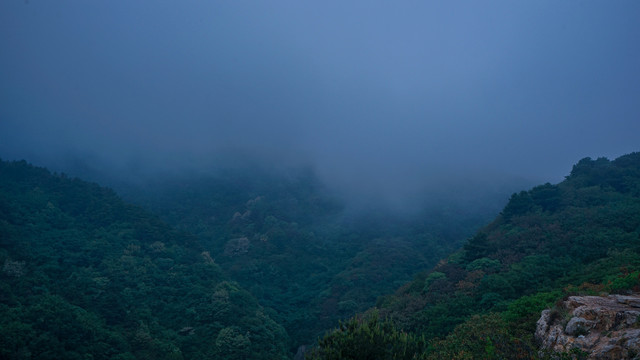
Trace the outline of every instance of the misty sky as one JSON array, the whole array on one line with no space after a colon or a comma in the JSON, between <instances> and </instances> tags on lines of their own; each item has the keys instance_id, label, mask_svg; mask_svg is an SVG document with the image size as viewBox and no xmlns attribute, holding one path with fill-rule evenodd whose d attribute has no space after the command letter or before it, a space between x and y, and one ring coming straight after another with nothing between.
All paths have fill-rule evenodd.
<instances>
[{"instance_id":1,"label":"misty sky","mask_svg":"<svg viewBox=\"0 0 640 360\"><path fill-rule=\"evenodd\" d=\"M328 182L367 193L397 188L409 193L424 185L455 177L516 176L557 183L570 171L571 165L586 156L613 158L640 148L640 1L168 1L4 0L0 2L0 157L9 160L24 158L41 165L59 164L73 157L125 171L199 167L251 157L275 166L312 163Z\"/></svg>"}]
</instances>

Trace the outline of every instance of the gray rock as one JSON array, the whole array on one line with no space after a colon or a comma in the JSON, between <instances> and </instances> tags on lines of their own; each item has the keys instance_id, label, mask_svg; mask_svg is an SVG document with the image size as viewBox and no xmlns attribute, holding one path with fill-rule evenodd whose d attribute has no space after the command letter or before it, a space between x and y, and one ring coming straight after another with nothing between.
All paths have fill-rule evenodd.
<instances>
[{"instance_id":1,"label":"gray rock","mask_svg":"<svg viewBox=\"0 0 640 360\"><path fill-rule=\"evenodd\" d=\"M594 322L580 317L573 317L567 324L564 331L566 335L578 336L587 334L590 331L594 324Z\"/></svg>"},{"instance_id":2,"label":"gray rock","mask_svg":"<svg viewBox=\"0 0 640 360\"><path fill-rule=\"evenodd\" d=\"M552 309L543 311L536 325L535 337L542 349L558 352L567 352L575 348L588 352L588 359L636 359L640 351L640 331L638 320L640 313L640 295L612 295L608 296L572 296L565 301L560 309L553 310L571 316L567 323L566 317L552 316Z\"/></svg>"}]
</instances>

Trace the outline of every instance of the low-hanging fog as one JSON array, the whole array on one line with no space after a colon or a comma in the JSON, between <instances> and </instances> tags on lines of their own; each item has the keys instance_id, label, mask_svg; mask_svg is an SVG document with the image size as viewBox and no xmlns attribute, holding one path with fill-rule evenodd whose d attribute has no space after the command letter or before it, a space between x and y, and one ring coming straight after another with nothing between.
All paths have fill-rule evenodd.
<instances>
[{"instance_id":1,"label":"low-hanging fog","mask_svg":"<svg viewBox=\"0 0 640 360\"><path fill-rule=\"evenodd\" d=\"M640 149L640 3L636 1L321 1L81 1L7 0L0 2L0 157L6 160L23 159L57 170L78 164L125 179L163 172L205 171L248 161L272 168L312 166L328 185L355 198L376 197L396 204L425 192L495 179L524 178L536 183L560 181L581 157L614 157Z\"/></svg>"}]
</instances>

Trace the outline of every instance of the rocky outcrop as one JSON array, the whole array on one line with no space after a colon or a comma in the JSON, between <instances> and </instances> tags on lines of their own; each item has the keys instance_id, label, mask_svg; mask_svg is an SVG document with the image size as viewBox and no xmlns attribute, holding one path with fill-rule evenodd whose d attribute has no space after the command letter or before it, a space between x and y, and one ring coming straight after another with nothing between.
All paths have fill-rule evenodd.
<instances>
[{"instance_id":1,"label":"rocky outcrop","mask_svg":"<svg viewBox=\"0 0 640 360\"><path fill-rule=\"evenodd\" d=\"M576 349L586 352L589 359L640 359L640 323L638 318L640 314L640 295L610 295L605 297L599 296L571 296L559 306L553 309L543 311L541 317L538 321L535 336L543 350L555 352L567 352Z\"/></svg>"}]
</instances>

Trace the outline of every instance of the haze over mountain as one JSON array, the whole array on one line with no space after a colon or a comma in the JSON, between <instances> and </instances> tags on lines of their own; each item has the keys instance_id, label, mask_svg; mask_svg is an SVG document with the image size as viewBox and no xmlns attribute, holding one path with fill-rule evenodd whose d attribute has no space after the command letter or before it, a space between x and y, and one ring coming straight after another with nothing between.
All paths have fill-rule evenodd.
<instances>
[{"instance_id":1,"label":"haze over mountain","mask_svg":"<svg viewBox=\"0 0 640 360\"><path fill-rule=\"evenodd\" d=\"M468 183L468 179L525 177L534 183L559 182L576 159L587 156L612 158L636 150L640 141L640 42L639 3L634 1L599 2L509 1L473 2L342 2L302 3L290 1L268 2L136 2L24 1L13 0L0 2L0 158L23 159L58 170L77 169L78 163L97 171L128 179L169 171L208 171L213 168L250 162L271 168L311 165L328 184L357 200L374 196L389 204L402 204L420 194L441 191L444 184Z\"/></svg>"},{"instance_id":2,"label":"haze over mountain","mask_svg":"<svg viewBox=\"0 0 640 360\"><path fill-rule=\"evenodd\" d=\"M4 0L0 6L0 358L156 358L229 359L324 358L386 358L380 354L413 358L545 358L532 338L539 313L571 293L640 292L640 21L640 1L403 1L154 1ZM318 336L351 316L350 320L317 342Z\"/></svg>"}]
</instances>

